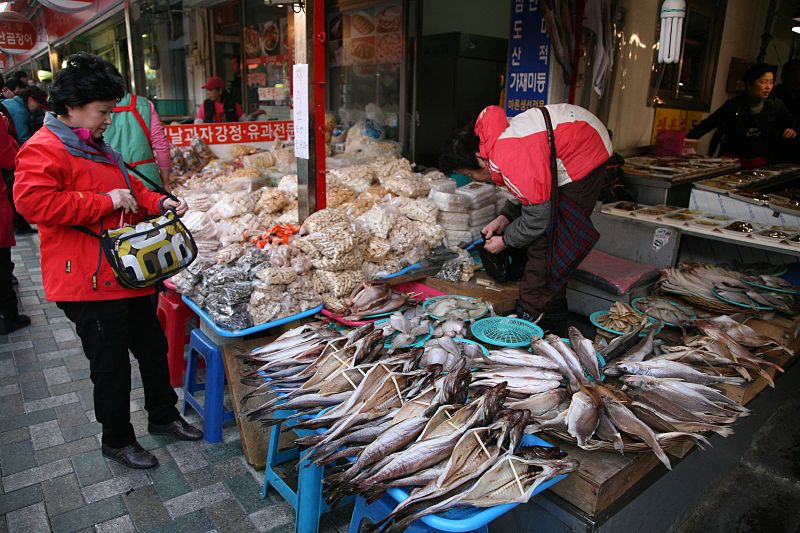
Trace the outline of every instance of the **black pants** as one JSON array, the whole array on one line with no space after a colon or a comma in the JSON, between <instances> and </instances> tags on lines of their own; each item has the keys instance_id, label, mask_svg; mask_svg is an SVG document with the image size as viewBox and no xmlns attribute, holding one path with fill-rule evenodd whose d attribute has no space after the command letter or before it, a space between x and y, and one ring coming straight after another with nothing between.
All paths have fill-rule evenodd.
<instances>
[{"instance_id":1,"label":"black pants","mask_svg":"<svg viewBox=\"0 0 800 533\"><path fill-rule=\"evenodd\" d=\"M155 308L149 296L116 300L89 302L58 302L58 306L75 325L86 355L90 362L90 376L94 386L94 402L96 418L103 426L103 443L116 449L135 442L135 435L130 420L131 369L128 352L132 352L138 361L145 394L145 406L150 422L156 424L166 424L180 417L176 407L178 397L170 385L167 358L167 341L157 319Z\"/></svg>"},{"instance_id":2,"label":"black pants","mask_svg":"<svg viewBox=\"0 0 800 533\"><path fill-rule=\"evenodd\" d=\"M11 247L0 248L0 314L5 318L17 319L18 315L18 308L17 297L12 284L12 274L14 266L11 260Z\"/></svg>"}]
</instances>

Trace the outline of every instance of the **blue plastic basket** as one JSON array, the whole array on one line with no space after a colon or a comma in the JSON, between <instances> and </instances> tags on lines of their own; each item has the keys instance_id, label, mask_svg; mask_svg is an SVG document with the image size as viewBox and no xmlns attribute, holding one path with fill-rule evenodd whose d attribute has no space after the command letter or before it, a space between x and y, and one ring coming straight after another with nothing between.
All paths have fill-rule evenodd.
<instances>
[{"instance_id":1,"label":"blue plastic basket","mask_svg":"<svg viewBox=\"0 0 800 533\"><path fill-rule=\"evenodd\" d=\"M602 311L598 311L593 313L589 316L591 323L603 331L617 335L624 335L625 333L608 328L600 324L598 320L601 316L608 315L609 311L604 310ZM655 333L658 334L663 328L663 322L659 325L657 325ZM658 324L659 321L653 318L648 316L648 321L654 324ZM643 337L647 335L650 331L642 331L638 336Z\"/></svg>"},{"instance_id":2,"label":"blue plastic basket","mask_svg":"<svg viewBox=\"0 0 800 533\"><path fill-rule=\"evenodd\" d=\"M422 517L420 521L430 527L440 531L451 532L466 532L479 529L498 517L520 504L514 503L485 508L467 507L455 508L439 515L435 514ZM526 446L535 445L553 447L551 444L532 434L524 434L522 444ZM386 493L398 503L409 497L409 492L401 488L389 488ZM536 488L531 497L545 490L566 477L565 473L547 481Z\"/></svg>"},{"instance_id":3,"label":"blue plastic basket","mask_svg":"<svg viewBox=\"0 0 800 533\"><path fill-rule=\"evenodd\" d=\"M422 347L432 336L434 329L432 324L430 324L428 333L420 336L413 343L403 346L397 347L400 349ZM391 348L392 341L396 335L396 332L387 337L383 347L387 349ZM391 319L383 319L375 322L375 327L377 328L389 321Z\"/></svg>"},{"instance_id":4,"label":"blue plastic basket","mask_svg":"<svg viewBox=\"0 0 800 533\"><path fill-rule=\"evenodd\" d=\"M532 322L517 318L511 317L488 317L477 321L471 325L471 332L474 337L482 341L496 346L507 347L521 347L529 345L533 336L543 337L544 333L542 329Z\"/></svg>"}]
</instances>

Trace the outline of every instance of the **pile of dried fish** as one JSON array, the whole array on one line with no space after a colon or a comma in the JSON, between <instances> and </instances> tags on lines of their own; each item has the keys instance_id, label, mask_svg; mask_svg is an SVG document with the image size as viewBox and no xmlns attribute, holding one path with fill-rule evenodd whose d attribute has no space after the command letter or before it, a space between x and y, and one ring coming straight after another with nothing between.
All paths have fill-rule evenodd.
<instances>
[{"instance_id":1,"label":"pile of dried fish","mask_svg":"<svg viewBox=\"0 0 800 533\"><path fill-rule=\"evenodd\" d=\"M697 317L697 310L687 305L678 302L674 300L656 296L651 296L639 299L636 303L637 307L645 314L650 317L668 324L677 326L684 322Z\"/></svg>"},{"instance_id":2,"label":"pile of dried fish","mask_svg":"<svg viewBox=\"0 0 800 533\"><path fill-rule=\"evenodd\" d=\"M638 326L642 321L642 315L626 303L620 302L614 302L611 306L607 314L602 314L597 317L597 322L604 327L611 330L622 333L628 333Z\"/></svg>"},{"instance_id":3,"label":"pile of dried fish","mask_svg":"<svg viewBox=\"0 0 800 533\"><path fill-rule=\"evenodd\" d=\"M749 307L754 310L775 310L784 314L793 315L797 314L800 310L797 299L791 294L784 293L767 290L760 290L752 286L741 283L735 285L724 282L714 282L714 294L723 299L730 302L734 302L742 306Z\"/></svg>"},{"instance_id":4,"label":"pile of dried fish","mask_svg":"<svg viewBox=\"0 0 800 533\"><path fill-rule=\"evenodd\" d=\"M483 351L481 346L473 343L464 341L460 339L456 340L449 336L445 335L438 338L434 338L425 343L424 348L424 353L422 357L423 366L440 365L443 371L449 372L456 368L467 361L478 359L482 356Z\"/></svg>"},{"instance_id":5,"label":"pile of dried fish","mask_svg":"<svg viewBox=\"0 0 800 533\"><path fill-rule=\"evenodd\" d=\"M736 306L723 302L713 294L714 283L726 283L732 286L740 285L741 274L713 266L686 262L675 268L666 268L661 270L661 277L656 285L655 292L661 294L674 294L681 297L695 306L722 314L734 313L740 310Z\"/></svg>"},{"instance_id":6,"label":"pile of dried fish","mask_svg":"<svg viewBox=\"0 0 800 533\"><path fill-rule=\"evenodd\" d=\"M409 299L409 295L395 291L387 284L378 282L364 282L356 288L350 296L344 302L344 306L337 306L330 302L326 303L326 308L335 315L349 321L357 321L367 316L391 312L400 309Z\"/></svg>"},{"instance_id":7,"label":"pile of dried fish","mask_svg":"<svg viewBox=\"0 0 800 533\"><path fill-rule=\"evenodd\" d=\"M421 310L421 306L416 306L403 312L397 311L391 315L387 322L384 323L381 328L384 336L390 344L390 351L408 347L417 342L419 338L429 334L431 331L431 321L425 317Z\"/></svg>"},{"instance_id":8,"label":"pile of dried fish","mask_svg":"<svg viewBox=\"0 0 800 533\"><path fill-rule=\"evenodd\" d=\"M778 277L761 274L762 275L744 276L741 280L747 283L769 287L774 289L790 291L797 293L800 293L800 286L797 286L783 279Z\"/></svg>"},{"instance_id":9,"label":"pile of dried fish","mask_svg":"<svg viewBox=\"0 0 800 533\"><path fill-rule=\"evenodd\" d=\"M490 304L483 300L478 298L471 298L451 296L446 296L442 297L437 297L429 301L426 311L429 315L441 320L455 320L468 321L477 319L487 314L490 310Z\"/></svg>"}]
</instances>

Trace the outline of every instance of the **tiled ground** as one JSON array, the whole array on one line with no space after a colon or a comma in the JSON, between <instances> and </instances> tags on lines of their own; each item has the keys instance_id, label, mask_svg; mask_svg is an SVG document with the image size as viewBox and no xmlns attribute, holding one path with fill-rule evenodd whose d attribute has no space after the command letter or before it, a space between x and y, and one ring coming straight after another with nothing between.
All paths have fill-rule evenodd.
<instances>
[{"instance_id":1,"label":"tiled ground","mask_svg":"<svg viewBox=\"0 0 800 533\"><path fill-rule=\"evenodd\" d=\"M88 364L73 328L58 308L44 300L36 237L21 237L12 252L22 311L32 317L32 326L8 336L0 335L0 468L2 487L0 494L0 533L97 531L102 532L202 532L293 531L294 511L272 491L266 500L259 495L263 474L252 469L244 460L236 425L226 425L223 444L188 443L146 434L147 417L143 407L143 391L135 364L131 402L132 421L141 444L157 456L161 466L147 471L131 470L104 459L100 452L100 425L95 421ZM320 530L328 533L346 530L350 513L345 509L323 517ZM186 418L197 424L200 420L193 415Z\"/></svg>"}]
</instances>

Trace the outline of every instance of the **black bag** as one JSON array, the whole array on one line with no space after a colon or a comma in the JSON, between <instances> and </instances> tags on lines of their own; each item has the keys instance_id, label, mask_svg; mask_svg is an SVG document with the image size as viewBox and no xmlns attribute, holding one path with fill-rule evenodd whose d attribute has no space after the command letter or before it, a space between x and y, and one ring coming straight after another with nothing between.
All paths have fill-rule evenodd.
<instances>
[{"instance_id":1,"label":"black bag","mask_svg":"<svg viewBox=\"0 0 800 533\"><path fill-rule=\"evenodd\" d=\"M493 254L484 249L484 244L483 242L477 246L480 259L487 274L495 280L502 283L506 282L519 281L522 277L524 273L527 260L527 249L507 248L499 253Z\"/></svg>"}]
</instances>

